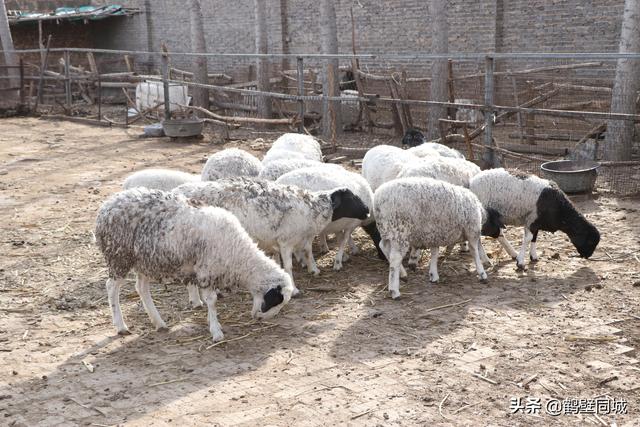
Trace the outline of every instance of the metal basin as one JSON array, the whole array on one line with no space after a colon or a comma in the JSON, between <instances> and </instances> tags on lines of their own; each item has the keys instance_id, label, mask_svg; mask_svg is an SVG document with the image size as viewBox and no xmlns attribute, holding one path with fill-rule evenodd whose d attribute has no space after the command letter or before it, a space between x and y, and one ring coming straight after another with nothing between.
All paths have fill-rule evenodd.
<instances>
[{"instance_id":1,"label":"metal basin","mask_svg":"<svg viewBox=\"0 0 640 427\"><path fill-rule=\"evenodd\" d=\"M192 137L200 135L203 131L204 121L197 119L176 119L174 120L167 120L163 122L163 127L165 135L171 137Z\"/></svg>"},{"instance_id":2,"label":"metal basin","mask_svg":"<svg viewBox=\"0 0 640 427\"><path fill-rule=\"evenodd\" d=\"M565 160L547 162L541 165L542 175L547 179L555 181L562 190L566 193L578 193L591 192L595 187L596 180L598 175L597 170L599 163L587 160L581 161Z\"/></svg>"}]
</instances>

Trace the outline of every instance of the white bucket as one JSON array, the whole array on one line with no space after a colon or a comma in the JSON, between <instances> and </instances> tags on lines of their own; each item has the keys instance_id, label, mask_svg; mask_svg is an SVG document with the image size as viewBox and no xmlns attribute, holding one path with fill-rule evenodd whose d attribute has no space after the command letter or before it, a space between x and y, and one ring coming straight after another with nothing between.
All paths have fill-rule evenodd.
<instances>
[{"instance_id":1,"label":"white bucket","mask_svg":"<svg viewBox=\"0 0 640 427\"><path fill-rule=\"evenodd\" d=\"M141 111L154 107L164 102L164 88L162 82L150 82L146 81L138 84L136 88L136 107ZM176 111L180 109L179 105L188 105L188 88L186 85L170 84L169 88L170 104L170 111ZM160 107L159 110L164 112L164 108Z\"/></svg>"}]
</instances>

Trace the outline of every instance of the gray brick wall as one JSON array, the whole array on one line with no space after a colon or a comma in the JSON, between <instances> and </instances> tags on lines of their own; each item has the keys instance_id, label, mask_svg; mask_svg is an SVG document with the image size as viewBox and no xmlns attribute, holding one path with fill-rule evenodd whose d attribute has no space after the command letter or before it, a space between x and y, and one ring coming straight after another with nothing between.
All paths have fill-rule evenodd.
<instances>
[{"instance_id":1,"label":"gray brick wall","mask_svg":"<svg viewBox=\"0 0 640 427\"><path fill-rule=\"evenodd\" d=\"M450 13L450 52L524 52L529 51L552 52L614 52L617 48L624 0L451 0ZM356 44L359 52L385 53L422 53L430 51L431 38L428 0L336 0L340 49L344 53L351 53L351 23L349 11L353 7L356 29ZM105 48L146 49L150 46L157 50L161 41L166 41L171 51L190 51L189 19L185 1L169 0L129 0L126 6L148 8L148 21L144 14L129 18L108 20L98 24L95 39L96 46ZM253 0L202 0L208 48L212 52L254 52L253 22ZM318 2L314 0L266 0L268 4L269 17L270 49L275 52L283 52L281 2L286 1L288 27L285 35L289 41L288 50L293 53L319 52ZM250 61L229 58L222 60L210 60L211 69L233 73L247 67ZM391 69L399 65L380 61L368 63L363 64L376 69ZM409 72L417 72L429 63L405 64ZM477 69L481 64L465 64L462 68ZM176 59L177 65L188 66L190 61ZM151 24L151 40L147 35L148 22Z\"/></svg>"}]
</instances>

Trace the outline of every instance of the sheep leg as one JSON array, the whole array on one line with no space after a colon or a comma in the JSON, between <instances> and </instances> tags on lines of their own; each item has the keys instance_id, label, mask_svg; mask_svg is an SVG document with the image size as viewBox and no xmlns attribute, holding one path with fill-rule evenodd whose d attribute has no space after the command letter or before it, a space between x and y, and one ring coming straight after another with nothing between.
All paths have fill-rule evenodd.
<instances>
[{"instance_id":1,"label":"sheep leg","mask_svg":"<svg viewBox=\"0 0 640 427\"><path fill-rule=\"evenodd\" d=\"M399 284L400 269L402 266L402 261L406 253L408 248L404 249L404 250L395 242L390 244L388 255L389 263L390 267L389 272L388 287L390 294L393 299L397 299L400 297Z\"/></svg>"},{"instance_id":2,"label":"sheep leg","mask_svg":"<svg viewBox=\"0 0 640 427\"><path fill-rule=\"evenodd\" d=\"M327 241L327 237L326 233L321 233L319 236L321 248L322 253L326 253L329 252L329 249Z\"/></svg>"},{"instance_id":3,"label":"sheep leg","mask_svg":"<svg viewBox=\"0 0 640 427\"><path fill-rule=\"evenodd\" d=\"M389 247L384 243L384 240L381 240L380 245L379 243L380 248L387 260L389 260ZM407 277L407 273L401 263L400 268L400 278L405 280L405 282Z\"/></svg>"},{"instance_id":4,"label":"sheep leg","mask_svg":"<svg viewBox=\"0 0 640 427\"><path fill-rule=\"evenodd\" d=\"M342 267L342 263L348 259L348 258L345 252L345 249L351 236L353 228L342 230L339 245L338 250L335 256L333 270L339 271Z\"/></svg>"},{"instance_id":5,"label":"sheep leg","mask_svg":"<svg viewBox=\"0 0 640 427\"><path fill-rule=\"evenodd\" d=\"M189 297L190 304L192 308L198 308L203 306L203 302L200 295L198 288L195 284L191 283L187 283L187 289Z\"/></svg>"},{"instance_id":6,"label":"sheep leg","mask_svg":"<svg viewBox=\"0 0 640 427\"><path fill-rule=\"evenodd\" d=\"M349 236L349 240L348 242L350 251L352 255L355 255L359 253L360 251L359 247L356 245L352 237L352 235Z\"/></svg>"},{"instance_id":7,"label":"sheep leg","mask_svg":"<svg viewBox=\"0 0 640 427\"><path fill-rule=\"evenodd\" d=\"M106 286L109 305L111 307L113 323L119 335L126 335L130 334L129 330L124 321L120 306L119 295L120 289L125 281L122 277L117 279L109 278L106 282Z\"/></svg>"},{"instance_id":8,"label":"sheep leg","mask_svg":"<svg viewBox=\"0 0 640 427\"><path fill-rule=\"evenodd\" d=\"M304 250L304 254L306 258L306 264L308 272L316 276L320 275L320 271L318 268L313 255L312 248L312 240L310 239L305 242Z\"/></svg>"},{"instance_id":9,"label":"sheep leg","mask_svg":"<svg viewBox=\"0 0 640 427\"><path fill-rule=\"evenodd\" d=\"M490 264L492 262L491 261L488 257L485 251L481 240L479 240L478 249L479 254L480 258L484 265L484 263L486 263Z\"/></svg>"},{"instance_id":10,"label":"sheep leg","mask_svg":"<svg viewBox=\"0 0 640 427\"><path fill-rule=\"evenodd\" d=\"M408 266L412 271L416 271L421 257L422 253L421 249L413 248L413 247L410 249L410 253L408 262Z\"/></svg>"},{"instance_id":11,"label":"sheep leg","mask_svg":"<svg viewBox=\"0 0 640 427\"><path fill-rule=\"evenodd\" d=\"M299 249L294 251L294 256L296 260L300 265L302 267L306 267L307 265L305 257L306 257L306 254L304 250L299 250Z\"/></svg>"},{"instance_id":12,"label":"sheep leg","mask_svg":"<svg viewBox=\"0 0 640 427\"><path fill-rule=\"evenodd\" d=\"M530 258L531 262L537 262L539 259L537 253L536 243L537 241L538 231L537 229L531 233L533 237L532 237L530 249Z\"/></svg>"},{"instance_id":13,"label":"sheep leg","mask_svg":"<svg viewBox=\"0 0 640 427\"><path fill-rule=\"evenodd\" d=\"M207 306L208 311L208 315L209 329L212 336L214 342L221 341L224 337L221 326L218 320L217 315L216 303L217 301L217 294L215 290L211 286L206 288L201 288L202 295Z\"/></svg>"},{"instance_id":14,"label":"sheep leg","mask_svg":"<svg viewBox=\"0 0 640 427\"><path fill-rule=\"evenodd\" d=\"M509 256L513 259L517 258L518 254L513 247L508 241L503 234L500 234L499 238L498 236L498 241L507 252Z\"/></svg>"},{"instance_id":15,"label":"sheep leg","mask_svg":"<svg viewBox=\"0 0 640 427\"><path fill-rule=\"evenodd\" d=\"M293 278L292 265L292 248L285 245L280 245L280 253L283 265L283 268L287 274L291 277L292 281L294 284L294 289L292 295L294 297L300 294L299 289L295 286L295 282Z\"/></svg>"},{"instance_id":16,"label":"sheep leg","mask_svg":"<svg viewBox=\"0 0 640 427\"><path fill-rule=\"evenodd\" d=\"M533 238L533 234L531 232L528 227L524 226L524 233L522 246L518 255L516 259L517 269L520 270L525 270L525 260L524 260L529 244Z\"/></svg>"},{"instance_id":17,"label":"sheep leg","mask_svg":"<svg viewBox=\"0 0 640 427\"><path fill-rule=\"evenodd\" d=\"M142 302L143 306L151 321L158 331L167 330L167 326L161 317L152 299L150 291L150 283L147 277L139 273L138 272L135 288Z\"/></svg>"},{"instance_id":18,"label":"sheep leg","mask_svg":"<svg viewBox=\"0 0 640 427\"><path fill-rule=\"evenodd\" d=\"M482 246L481 240L479 238L476 240L470 240L469 242L470 252L475 262L478 275L481 281L483 282L487 281L487 275L482 262L480 253L484 253Z\"/></svg>"},{"instance_id":19,"label":"sheep leg","mask_svg":"<svg viewBox=\"0 0 640 427\"><path fill-rule=\"evenodd\" d=\"M431 256L429 268L429 277L431 283L436 283L439 281L438 268L437 268L439 253L439 247L438 246L430 248Z\"/></svg>"}]
</instances>

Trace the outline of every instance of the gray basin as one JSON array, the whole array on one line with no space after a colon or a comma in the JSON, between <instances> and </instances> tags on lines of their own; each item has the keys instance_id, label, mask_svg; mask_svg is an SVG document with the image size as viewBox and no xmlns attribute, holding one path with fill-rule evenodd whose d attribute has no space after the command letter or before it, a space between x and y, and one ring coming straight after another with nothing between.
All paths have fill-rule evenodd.
<instances>
[{"instance_id":1,"label":"gray basin","mask_svg":"<svg viewBox=\"0 0 640 427\"><path fill-rule=\"evenodd\" d=\"M562 190L566 193L579 193L590 192L594 189L598 173L597 169L600 165L599 163L587 160L580 161L566 160L555 161L547 162L541 165L542 175L547 179L555 181Z\"/></svg>"},{"instance_id":2,"label":"gray basin","mask_svg":"<svg viewBox=\"0 0 640 427\"><path fill-rule=\"evenodd\" d=\"M202 134L204 122L199 119L176 119L174 120L165 120L163 123L163 127L165 135L171 137L192 137L200 135Z\"/></svg>"}]
</instances>

